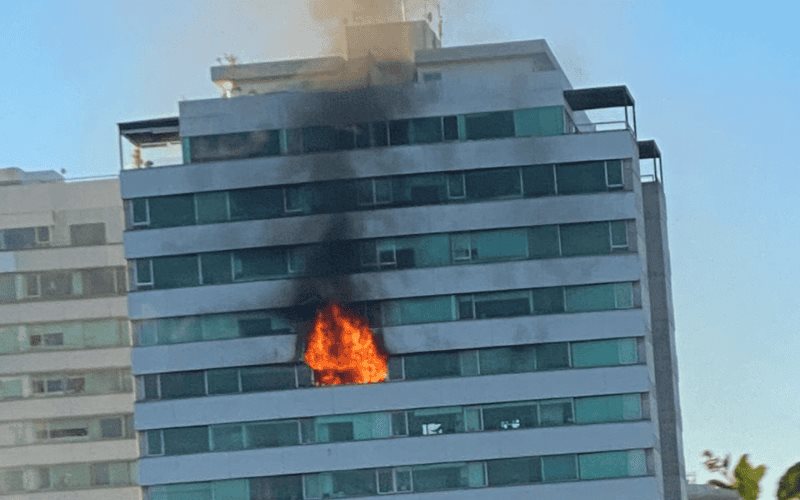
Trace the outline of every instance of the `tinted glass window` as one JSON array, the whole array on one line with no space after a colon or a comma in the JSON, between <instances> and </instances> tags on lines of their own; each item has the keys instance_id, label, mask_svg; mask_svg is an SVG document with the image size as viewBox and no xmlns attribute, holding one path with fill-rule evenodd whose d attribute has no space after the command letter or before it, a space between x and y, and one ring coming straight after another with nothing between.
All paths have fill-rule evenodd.
<instances>
[{"instance_id":1,"label":"tinted glass window","mask_svg":"<svg viewBox=\"0 0 800 500\"><path fill-rule=\"evenodd\" d=\"M421 379L458 376L461 374L459 355L456 353L427 353L410 355L405 357L405 375L406 379Z\"/></svg>"},{"instance_id":2,"label":"tinted glass window","mask_svg":"<svg viewBox=\"0 0 800 500\"><path fill-rule=\"evenodd\" d=\"M70 230L71 244L78 246L101 245L106 243L105 223L91 223L89 224L82 224L70 225Z\"/></svg>"},{"instance_id":3,"label":"tinted glass window","mask_svg":"<svg viewBox=\"0 0 800 500\"><path fill-rule=\"evenodd\" d=\"M610 240L609 225L606 221L597 223L569 224L560 226L561 234L562 254L565 256L594 255L610 253Z\"/></svg>"},{"instance_id":4,"label":"tinted glass window","mask_svg":"<svg viewBox=\"0 0 800 500\"><path fill-rule=\"evenodd\" d=\"M168 373L160 375L161 389L161 395L162 399L167 399L191 397L199 397L205 395L205 385L204 374L201 370L196 372Z\"/></svg>"},{"instance_id":5,"label":"tinted glass window","mask_svg":"<svg viewBox=\"0 0 800 500\"><path fill-rule=\"evenodd\" d=\"M555 170L553 165L543 165L541 166L522 167L523 176L524 194L527 196L546 196L555 194Z\"/></svg>"},{"instance_id":6,"label":"tinted glass window","mask_svg":"<svg viewBox=\"0 0 800 500\"><path fill-rule=\"evenodd\" d=\"M442 122L440 117L432 117L430 118L420 118L412 120L413 132L414 138L413 142L418 143L433 143L442 141Z\"/></svg>"},{"instance_id":7,"label":"tinted glass window","mask_svg":"<svg viewBox=\"0 0 800 500\"><path fill-rule=\"evenodd\" d=\"M465 174L466 191L468 199L483 199L519 196L521 192L519 169L495 169L494 170L467 172Z\"/></svg>"},{"instance_id":8,"label":"tinted glass window","mask_svg":"<svg viewBox=\"0 0 800 500\"><path fill-rule=\"evenodd\" d=\"M156 197L149 199L150 225L151 228L191 225L195 223L194 204L194 196L190 194L188 195L183 195Z\"/></svg>"},{"instance_id":9,"label":"tinted glass window","mask_svg":"<svg viewBox=\"0 0 800 500\"><path fill-rule=\"evenodd\" d=\"M496 112L465 115L466 139L485 139L506 137L510 137L514 136L514 116L512 111L505 111L501 112Z\"/></svg>"},{"instance_id":10,"label":"tinted glass window","mask_svg":"<svg viewBox=\"0 0 800 500\"><path fill-rule=\"evenodd\" d=\"M540 458L520 458L518 459L496 460L491 460L487 462L487 477L489 486L495 486L521 484L527 484L541 482L542 479Z\"/></svg>"},{"instance_id":11,"label":"tinted glass window","mask_svg":"<svg viewBox=\"0 0 800 500\"><path fill-rule=\"evenodd\" d=\"M197 215L198 223L203 224L222 222L228 220L228 192L212 192L210 193L199 193L195 194L197 209Z\"/></svg>"},{"instance_id":12,"label":"tinted glass window","mask_svg":"<svg viewBox=\"0 0 800 500\"><path fill-rule=\"evenodd\" d=\"M209 452L208 428L204 426L192 427L169 429L163 430L164 452L167 455L176 455Z\"/></svg>"},{"instance_id":13,"label":"tinted glass window","mask_svg":"<svg viewBox=\"0 0 800 500\"><path fill-rule=\"evenodd\" d=\"M487 349L479 351L480 361L480 372L485 375L491 374L514 373L531 372L536 370L535 346L514 346L512 347L507 347Z\"/></svg>"},{"instance_id":14,"label":"tinted glass window","mask_svg":"<svg viewBox=\"0 0 800 500\"><path fill-rule=\"evenodd\" d=\"M605 173L604 162L593 162L587 163L560 165L557 166L557 181L559 194L574 194L607 191Z\"/></svg>"},{"instance_id":15,"label":"tinted glass window","mask_svg":"<svg viewBox=\"0 0 800 500\"><path fill-rule=\"evenodd\" d=\"M542 457L543 475L545 481L562 481L566 480L577 479L576 457L573 455L563 455L557 456Z\"/></svg>"},{"instance_id":16,"label":"tinted glass window","mask_svg":"<svg viewBox=\"0 0 800 500\"><path fill-rule=\"evenodd\" d=\"M237 190L229 192L231 220L261 219L276 217L282 215L284 207L283 192L283 188L259 188L255 189Z\"/></svg>"},{"instance_id":17,"label":"tinted glass window","mask_svg":"<svg viewBox=\"0 0 800 500\"><path fill-rule=\"evenodd\" d=\"M155 288L169 288L195 286L199 285L198 258L195 256L171 256L169 257L159 257L153 259L153 264L154 284Z\"/></svg>"}]
</instances>

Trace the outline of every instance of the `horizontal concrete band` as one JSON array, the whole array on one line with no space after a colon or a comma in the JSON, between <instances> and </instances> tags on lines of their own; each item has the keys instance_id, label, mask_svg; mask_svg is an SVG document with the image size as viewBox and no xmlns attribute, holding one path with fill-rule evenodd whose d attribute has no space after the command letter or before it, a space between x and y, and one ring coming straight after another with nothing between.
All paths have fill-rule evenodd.
<instances>
[{"instance_id":1,"label":"horizontal concrete band","mask_svg":"<svg viewBox=\"0 0 800 500\"><path fill-rule=\"evenodd\" d=\"M637 254L620 254L615 255L507 262L503 263L471 265L467 274L461 266L363 273L347 276L346 281L352 291L350 299L354 301L383 300L393 298L496 291L529 288L632 281L641 280L642 264ZM296 290L312 290L322 295L333 296L341 284L330 281L309 279L290 280L275 280L137 292L128 295L130 318L134 320L235 311L289 307L294 305Z\"/></svg>"},{"instance_id":2,"label":"horizontal concrete band","mask_svg":"<svg viewBox=\"0 0 800 500\"><path fill-rule=\"evenodd\" d=\"M261 247L317 243L327 238L331 227L344 228L334 236L338 239L361 239L547 225L631 219L637 217L636 196L634 192L605 193L459 204L395 208L339 214L325 214L296 217L133 231L125 233L125 254L128 259Z\"/></svg>"},{"instance_id":3,"label":"horizontal concrete band","mask_svg":"<svg viewBox=\"0 0 800 500\"><path fill-rule=\"evenodd\" d=\"M114 267L126 265L122 243L99 246L59 247L25 250L0 253L0 273L31 272L40 271L80 269L103 267Z\"/></svg>"},{"instance_id":4,"label":"horizontal concrete band","mask_svg":"<svg viewBox=\"0 0 800 500\"><path fill-rule=\"evenodd\" d=\"M159 401L136 403L135 424L137 430L264 420L268 420L433 407L463 405L622 393L649 392L652 387L648 368L644 364L619 367L580 369L486 376L396 382L381 384L337 386Z\"/></svg>"},{"instance_id":5,"label":"horizontal concrete band","mask_svg":"<svg viewBox=\"0 0 800 500\"><path fill-rule=\"evenodd\" d=\"M100 297L99 298L46 301L34 301L0 305L0 324L20 324L100 319L117 318L127 318L127 300L125 296Z\"/></svg>"},{"instance_id":6,"label":"horizontal concrete band","mask_svg":"<svg viewBox=\"0 0 800 500\"><path fill-rule=\"evenodd\" d=\"M422 145L399 146L327 153L223 161L123 171L121 175L121 191L124 199L244 188L343 179L465 170L509 166L590 161L612 159L637 158L636 142L630 132L626 130L544 137L527 137Z\"/></svg>"},{"instance_id":7,"label":"horizontal concrete band","mask_svg":"<svg viewBox=\"0 0 800 500\"><path fill-rule=\"evenodd\" d=\"M57 464L136 460L139 454L137 439L120 439L114 440L74 443L43 444L4 448L0 448L0 468L22 467L34 464L38 466Z\"/></svg>"},{"instance_id":8,"label":"horizontal concrete band","mask_svg":"<svg viewBox=\"0 0 800 500\"><path fill-rule=\"evenodd\" d=\"M62 419L92 415L118 415L131 414L134 398L133 392L101 395L71 396L39 398L31 398L19 400L11 400L0 402L0 422L9 421Z\"/></svg>"},{"instance_id":9,"label":"horizontal concrete band","mask_svg":"<svg viewBox=\"0 0 800 500\"><path fill-rule=\"evenodd\" d=\"M25 492L24 500L107 500L111 499L116 500L141 500L141 489L137 486L131 486L129 487L118 487L114 488L106 487L100 487L86 490L64 491L56 491L36 493L37 492ZM19 495L14 494L9 496L0 495L0 498L5 498L19 500Z\"/></svg>"},{"instance_id":10,"label":"horizontal concrete band","mask_svg":"<svg viewBox=\"0 0 800 500\"><path fill-rule=\"evenodd\" d=\"M29 352L17 354L8 354L0 357L0 377L15 374L48 373L66 371L86 371L111 368L126 368L130 366L131 352L131 347L109 348L81 350L65 350L45 352Z\"/></svg>"},{"instance_id":11,"label":"horizontal concrete band","mask_svg":"<svg viewBox=\"0 0 800 500\"><path fill-rule=\"evenodd\" d=\"M387 350L392 354L483 348L487 347L601 339L613 337L641 337L646 335L647 327L643 311L639 309L624 310L451 322L380 328ZM296 362L299 358L296 335L277 336L210 341L134 348L132 358L135 375L229 367Z\"/></svg>"},{"instance_id":12,"label":"horizontal concrete band","mask_svg":"<svg viewBox=\"0 0 800 500\"><path fill-rule=\"evenodd\" d=\"M649 449L657 444L655 425L649 421L627 423L521 430L511 432L497 431L368 441L201 454L173 457L147 458L140 460L140 481L144 485L305 473L436 463L456 462L545 455L631 449Z\"/></svg>"}]
</instances>

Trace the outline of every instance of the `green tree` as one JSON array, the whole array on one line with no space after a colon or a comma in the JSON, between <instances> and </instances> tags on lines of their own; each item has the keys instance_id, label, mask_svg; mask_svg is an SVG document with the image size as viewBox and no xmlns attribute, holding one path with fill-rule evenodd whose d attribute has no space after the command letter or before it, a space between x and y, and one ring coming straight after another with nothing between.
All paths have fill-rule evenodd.
<instances>
[{"instance_id":1,"label":"green tree","mask_svg":"<svg viewBox=\"0 0 800 500\"><path fill-rule=\"evenodd\" d=\"M709 471L721 474L726 480L722 481L716 479L709 481L709 484L725 489L736 490L743 500L757 500L760 490L759 484L766 471L766 467L763 465L754 466L749 462L747 454L742 455L733 471L730 470L730 454L723 458L716 456L711 452L707 450L702 454L706 459L704 463L706 467Z\"/></svg>"},{"instance_id":2,"label":"green tree","mask_svg":"<svg viewBox=\"0 0 800 500\"><path fill-rule=\"evenodd\" d=\"M778 495L778 500L791 500L800 499L800 462L798 462L787 470L787 471L782 477L779 482Z\"/></svg>"}]
</instances>

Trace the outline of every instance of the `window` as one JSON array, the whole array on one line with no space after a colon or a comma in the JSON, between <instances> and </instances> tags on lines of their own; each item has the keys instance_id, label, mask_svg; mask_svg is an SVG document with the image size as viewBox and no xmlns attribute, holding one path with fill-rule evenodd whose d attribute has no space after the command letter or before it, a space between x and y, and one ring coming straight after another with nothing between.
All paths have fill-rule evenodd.
<instances>
[{"instance_id":1,"label":"window","mask_svg":"<svg viewBox=\"0 0 800 500\"><path fill-rule=\"evenodd\" d=\"M258 131L190 137L190 158L193 163L199 162L216 161L228 159L250 158L276 155L280 153L279 131L275 130Z\"/></svg>"},{"instance_id":2,"label":"window","mask_svg":"<svg viewBox=\"0 0 800 500\"><path fill-rule=\"evenodd\" d=\"M100 421L101 437L105 439L118 438L123 438L123 418L108 418L106 419L101 419Z\"/></svg>"},{"instance_id":3,"label":"window","mask_svg":"<svg viewBox=\"0 0 800 500\"><path fill-rule=\"evenodd\" d=\"M207 375L208 395L221 394L230 394L240 392L239 370L235 368L223 369L208 370Z\"/></svg>"},{"instance_id":4,"label":"window","mask_svg":"<svg viewBox=\"0 0 800 500\"><path fill-rule=\"evenodd\" d=\"M106 243L106 238L105 223L90 223L88 224L82 224L70 225L70 240L72 245L77 246L81 246L102 245Z\"/></svg>"},{"instance_id":5,"label":"window","mask_svg":"<svg viewBox=\"0 0 800 500\"><path fill-rule=\"evenodd\" d=\"M643 450L633 450L631 451L623 451L583 454L579 456L580 476L582 480L613 478L633 476L647 475L646 455Z\"/></svg>"},{"instance_id":6,"label":"window","mask_svg":"<svg viewBox=\"0 0 800 500\"><path fill-rule=\"evenodd\" d=\"M245 449L243 425L237 424L232 425L217 425L210 428L212 444L213 451L228 451Z\"/></svg>"},{"instance_id":7,"label":"window","mask_svg":"<svg viewBox=\"0 0 800 500\"><path fill-rule=\"evenodd\" d=\"M564 109L560 106L545 107L516 110L513 112L514 116L514 123L516 136L547 136L564 134Z\"/></svg>"},{"instance_id":8,"label":"window","mask_svg":"<svg viewBox=\"0 0 800 500\"><path fill-rule=\"evenodd\" d=\"M564 289L561 287L548 287L546 288L536 288L531 291L533 302L534 314L555 314L564 312Z\"/></svg>"},{"instance_id":9,"label":"window","mask_svg":"<svg viewBox=\"0 0 800 500\"><path fill-rule=\"evenodd\" d=\"M164 454L163 443L163 438L161 430L151 430L149 431L145 431L146 438L147 454L151 456Z\"/></svg>"},{"instance_id":10,"label":"window","mask_svg":"<svg viewBox=\"0 0 800 500\"><path fill-rule=\"evenodd\" d=\"M392 178L376 178L374 179L364 179L357 181L357 199L358 205L364 207L380 205L387 205L393 202Z\"/></svg>"},{"instance_id":11,"label":"window","mask_svg":"<svg viewBox=\"0 0 800 500\"><path fill-rule=\"evenodd\" d=\"M487 478L489 486L500 486L520 484L528 484L542 481L541 460L535 457L530 458L524 458L497 460L491 460L487 461Z\"/></svg>"},{"instance_id":12,"label":"window","mask_svg":"<svg viewBox=\"0 0 800 500\"><path fill-rule=\"evenodd\" d=\"M452 408L441 408L414 410L408 411L408 425L409 435L414 436L420 436L446 434L465 432L464 410L458 406Z\"/></svg>"},{"instance_id":13,"label":"window","mask_svg":"<svg viewBox=\"0 0 800 500\"><path fill-rule=\"evenodd\" d=\"M562 195L588 193L607 191L605 167L605 162L599 161L600 162L581 163L556 165L558 193Z\"/></svg>"},{"instance_id":14,"label":"window","mask_svg":"<svg viewBox=\"0 0 800 500\"><path fill-rule=\"evenodd\" d=\"M643 417L641 395L637 394L629 394L627 395L605 396L579 398L575 400L575 414L576 422L582 424L638 420Z\"/></svg>"},{"instance_id":15,"label":"window","mask_svg":"<svg viewBox=\"0 0 800 500\"><path fill-rule=\"evenodd\" d=\"M370 125L373 145L377 147L388 146L389 144L389 133L388 124L385 122L375 122Z\"/></svg>"},{"instance_id":16,"label":"window","mask_svg":"<svg viewBox=\"0 0 800 500\"><path fill-rule=\"evenodd\" d=\"M474 140L510 137L514 137L514 114L510 111L470 114L464 116L467 140Z\"/></svg>"},{"instance_id":17,"label":"window","mask_svg":"<svg viewBox=\"0 0 800 500\"><path fill-rule=\"evenodd\" d=\"M160 257L152 259L152 267L154 283L154 287L158 289L195 286L199 285L199 280L198 257L193 255L186 256L176 256Z\"/></svg>"},{"instance_id":18,"label":"window","mask_svg":"<svg viewBox=\"0 0 800 500\"><path fill-rule=\"evenodd\" d=\"M626 339L620 339L584 342L579 342L572 344L572 352L573 366L578 367L586 367L609 366L629 364L634 364L639 362L637 339L628 338Z\"/></svg>"},{"instance_id":19,"label":"window","mask_svg":"<svg viewBox=\"0 0 800 500\"><path fill-rule=\"evenodd\" d=\"M218 192L196 193L195 198L197 217L198 224L209 224L223 222L230 219L230 215L227 192Z\"/></svg>"},{"instance_id":20,"label":"window","mask_svg":"<svg viewBox=\"0 0 800 500\"><path fill-rule=\"evenodd\" d=\"M562 254L566 256L595 255L607 254L611 251L609 223L605 222L593 223L569 224L560 226Z\"/></svg>"},{"instance_id":21,"label":"window","mask_svg":"<svg viewBox=\"0 0 800 500\"><path fill-rule=\"evenodd\" d=\"M144 227L149 226L150 222L149 209L149 203L147 198L140 198L136 199L130 200L129 205L131 212L131 225L134 227Z\"/></svg>"},{"instance_id":22,"label":"window","mask_svg":"<svg viewBox=\"0 0 800 500\"><path fill-rule=\"evenodd\" d=\"M334 151L337 147L337 132L334 127L326 126L316 126L314 127L306 127L302 129L303 149L306 152L317 152Z\"/></svg>"},{"instance_id":23,"label":"window","mask_svg":"<svg viewBox=\"0 0 800 500\"><path fill-rule=\"evenodd\" d=\"M541 166L531 166L522 168L523 183L525 196L533 197L553 195L556 194L555 179L555 165L543 165Z\"/></svg>"},{"instance_id":24,"label":"window","mask_svg":"<svg viewBox=\"0 0 800 500\"><path fill-rule=\"evenodd\" d=\"M443 75L439 72L424 72L426 73L422 73L422 76L423 82L428 82L441 81Z\"/></svg>"},{"instance_id":25,"label":"window","mask_svg":"<svg viewBox=\"0 0 800 500\"><path fill-rule=\"evenodd\" d=\"M509 403L507 404L487 405L482 408L483 430L512 430L530 428L538 426L537 409L536 404L530 403Z\"/></svg>"},{"instance_id":26,"label":"window","mask_svg":"<svg viewBox=\"0 0 800 500\"><path fill-rule=\"evenodd\" d=\"M310 213L312 208L312 191L308 185L297 185L284 188L284 209L286 213L291 213L295 214L300 213Z\"/></svg>"},{"instance_id":27,"label":"window","mask_svg":"<svg viewBox=\"0 0 800 500\"><path fill-rule=\"evenodd\" d=\"M569 349L567 343L549 343L547 344L541 344L536 346L536 357L537 369L542 370L552 370L570 367L569 356Z\"/></svg>"},{"instance_id":28,"label":"window","mask_svg":"<svg viewBox=\"0 0 800 500\"><path fill-rule=\"evenodd\" d=\"M295 370L290 366L267 366L265 367L250 367L241 369L241 376L242 392L256 392L296 388Z\"/></svg>"},{"instance_id":29,"label":"window","mask_svg":"<svg viewBox=\"0 0 800 500\"><path fill-rule=\"evenodd\" d=\"M466 195L465 177L464 173L452 173L447 175L447 186L448 198L453 199L464 199Z\"/></svg>"},{"instance_id":30,"label":"window","mask_svg":"<svg viewBox=\"0 0 800 500\"><path fill-rule=\"evenodd\" d=\"M423 323L443 321L450 321L454 319L452 300L451 296L434 296L409 299L401 299L384 302L382 305L383 317L383 326L392 326Z\"/></svg>"},{"instance_id":31,"label":"window","mask_svg":"<svg viewBox=\"0 0 800 500\"><path fill-rule=\"evenodd\" d=\"M513 346L511 347L506 347L483 349L479 351L480 363L480 372L484 375L512 373L518 373L531 372L536 370L536 348L533 346Z\"/></svg>"},{"instance_id":32,"label":"window","mask_svg":"<svg viewBox=\"0 0 800 500\"><path fill-rule=\"evenodd\" d=\"M25 285L25 298L36 298L41 296L41 274L28 274L24 275Z\"/></svg>"},{"instance_id":33,"label":"window","mask_svg":"<svg viewBox=\"0 0 800 500\"><path fill-rule=\"evenodd\" d=\"M153 263L152 259L138 259L134 261L135 278L136 290L140 290L152 288L154 284L153 277Z\"/></svg>"},{"instance_id":34,"label":"window","mask_svg":"<svg viewBox=\"0 0 800 500\"><path fill-rule=\"evenodd\" d=\"M568 312L582 312L608 310L629 308L633 307L632 288L632 283L620 283L616 284L607 284L566 287L566 307Z\"/></svg>"},{"instance_id":35,"label":"window","mask_svg":"<svg viewBox=\"0 0 800 500\"><path fill-rule=\"evenodd\" d=\"M234 280L240 281L250 280L267 279L284 276L288 273L287 252L281 248L261 248L257 249L238 250L233 252L234 270Z\"/></svg>"},{"instance_id":36,"label":"window","mask_svg":"<svg viewBox=\"0 0 800 500\"><path fill-rule=\"evenodd\" d=\"M611 248L612 252L619 251L626 251L629 249L627 231L627 223L624 221L614 221L610 223L610 228Z\"/></svg>"},{"instance_id":37,"label":"window","mask_svg":"<svg viewBox=\"0 0 800 500\"><path fill-rule=\"evenodd\" d=\"M609 190L616 190L624 188L624 184L622 170L622 160L605 161L606 169L606 182Z\"/></svg>"},{"instance_id":38,"label":"window","mask_svg":"<svg viewBox=\"0 0 800 500\"><path fill-rule=\"evenodd\" d=\"M16 276L12 274L0 274L0 303L9 303L18 300L17 291L17 283Z\"/></svg>"},{"instance_id":39,"label":"window","mask_svg":"<svg viewBox=\"0 0 800 500\"><path fill-rule=\"evenodd\" d=\"M282 215L284 211L284 201L283 188L279 187L271 187L267 188L262 188L235 190L229 192L230 214L231 220L242 220L265 219L278 217Z\"/></svg>"},{"instance_id":40,"label":"window","mask_svg":"<svg viewBox=\"0 0 800 500\"><path fill-rule=\"evenodd\" d=\"M443 136L445 141L454 141L459 139L458 120L456 116L444 116L443 119Z\"/></svg>"},{"instance_id":41,"label":"window","mask_svg":"<svg viewBox=\"0 0 800 500\"><path fill-rule=\"evenodd\" d=\"M446 352L441 353L432 353L416 354L405 356L404 361L404 366L405 378L409 380L461 376L461 365L458 353Z\"/></svg>"},{"instance_id":42,"label":"window","mask_svg":"<svg viewBox=\"0 0 800 500\"><path fill-rule=\"evenodd\" d=\"M167 429L163 430L164 451L165 455L179 455L209 452L209 446L208 428L203 426L190 427Z\"/></svg>"},{"instance_id":43,"label":"window","mask_svg":"<svg viewBox=\"0 0 800 500\"><path fill-rule=\"evenodd\" d=\"M577 479L576 455L557 455L555 456L546 456L542 458L543 480L549 482L571 480Z\"/></svg>"},{"instance_id":44,"label":"window","mask_svg":"<svg viewBox=\"0 0 800 500\"><path fill-rule=\"evenodd\" d=\"M150 228L169 227L191 225L195 223L194 204L194 196L190 194L182 195L156 197L148 199L149 205Z\"/></svg>"},{"instance_id":45,"label":"window","mask_svg":"<svg viewBox=\"0 0 800 500\"><path fill-rule=\"evenodd\" d=\"M433 143L442 142L443 138L442 121L441 117L432 117L428 118L419 118L411 121L412 125L413 143Z\"/></svg>"},{"instance_id":46,"label":"window","mask_svg":"<svg viewBox=\"0 0 800 500\"><path fill-rule=\"evenodd\" d=\"M485 486L484 463L478 463L452 463L418 466L412 468L414 491L419 492L434 491Z\"/></svg>"},{"instance_id":47,"label":"window","mask_svg":"<svg viewBox=\"0 0 800 500\"><path fill-rule=\"evenodd\" d=\"M29 337L29 342L31 347L43 347L64 346L64 333L49 333L47 334L34 334Z\"/></svg>"},{"instance_id":48,"label":"window","mask_svg":"<svg viewBox=\"0 0 800 500\"><path fill-rule=\"evenodd\" d=\"M201 254L200 257L203 284L220 284L229 283L233 280L232 267L232 256L231 252L216 252Z\"/></svg>"},{"instance_id":49,"label":"window","mask_svg":"<svg viewBox=\"0 0 800 500\"><path fill-rule=\"evenodd\" d=\"M411 472L411 468L394 468L392 469L380 469L376 470L378 482L378 493L400 493L412 491Z\"/></svg>"},{"instance_id":50,"label":"window","mask_svg":"<svg viewBox=\"0 0 800 500\"><path fill-rule=\"evenodd\" d=\"M474 307L474 319L481 319L507 317L527 315L531 313L530 300L530 292L526 290L516 291L476 294L472 296ZM459 310L462 311L462 303L460 298ZM460 317L459 319L470 319L468 318Z\"/></svg>"},{"instance_id":51,"label":"window","mask_svg":"<svg viewBox=\"0 0 800 500\"><path fill-rule=\"evenodd\" d=\"M539 413L540 425L545 426L559 426L569 424L574 421L573 417L572 404L572 400L550 400L539 403Z\"/></svg>"},{"instance_id":52,"label":"window","mask_svg":"<svg viewBox=\"0 0 800 500\"><path fill-rule=\"evenodd\" d=\"M166 373L160 375L160 395L162 399L169 399L204 396L206 394L204 374L202 371L188 372Z\"/></svg>"},{"instance_id":53,"label":"window","mask_svg":"<svg viewBox=\"0 0 800 500\"><path fill-rule=\"evenodd\" d=\"M465 173L465 182L467 198L471 200L491 199L515 197L521 196L521 182L519 169L500 169L469 171Z\"/></svg>"},{"instance_id":54,"label":"window","mask_svg":"<svg viewBox=\"0 0 800 500\"><path fill-rule=\"evenodd\" d=\"M403 120L393 120L389 122L389 141L392 146L410 144L411 140L410 133L411 129L410 120L405 119Z\"/></svg>"}]
</instances>

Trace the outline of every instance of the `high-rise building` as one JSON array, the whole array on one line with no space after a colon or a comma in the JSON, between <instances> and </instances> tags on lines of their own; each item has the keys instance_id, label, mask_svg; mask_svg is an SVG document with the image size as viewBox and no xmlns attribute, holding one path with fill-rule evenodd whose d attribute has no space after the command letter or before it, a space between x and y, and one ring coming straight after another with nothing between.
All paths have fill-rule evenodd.
<instances>
[{"instance_id":1,"label":"high-rise building","mask_svg":"<svg viewBox=\"0 0 800 500\"><path fill-rule=\"evenodd\" d=\"M125 250L133 276L129 304L134 333L133 371L137 381L136 427L141 437L140 479L150 500L203 499L249 500L346 498L406 494L419 499L591 498L597 500L685 499L660 154L654 141L637 141L634 99L625 86L574 90L544 40L442 48L435 30L424 20L347 27L347 56L212 67L212 77L225 92L222 98L181 102L179 117L119 124L125 153L121 184L127 212ZM318 306L341 302L372 325L389 354L389 377L385 383L318 387L304 359L304 342ZM620 121L591 120L594 113L617 107ZM643 176L639 161L655 168Z\"/></svg>"},{"instance_id":2,"label":"high-rise building","mask_svg":"<svg viewBox=\"0 0 800 500\"><path fill-rule=\"evenodd\" d=\"M127 318L125 261L122 244L123 214L117 179L67 182L56 172L30 172L9 168L0 170L0 498L43 500L132 500L141 498L140 488L135 486L138 449L132 423L134 397L130 369L131 342Z\"/></svg>"}]
</instances>

